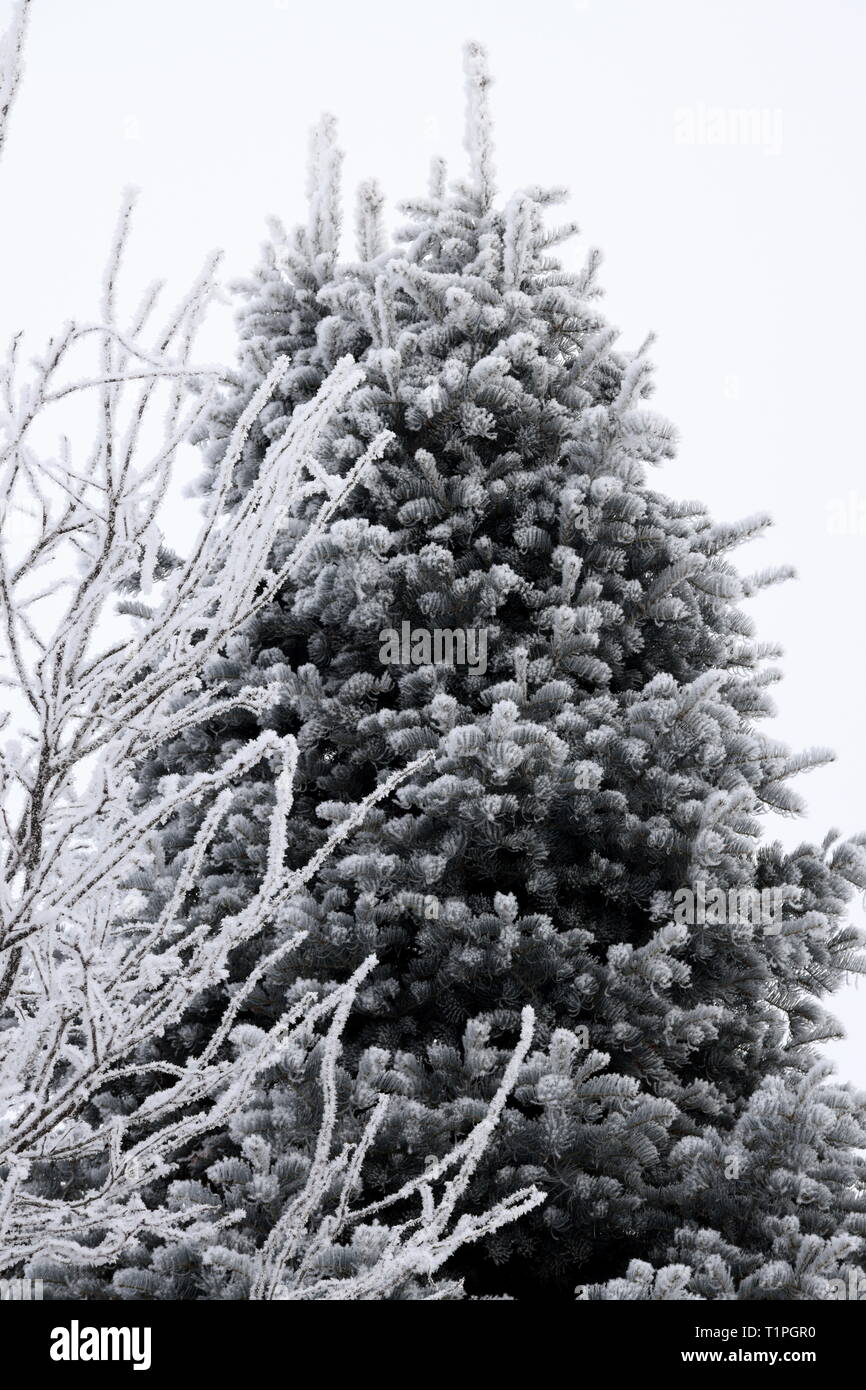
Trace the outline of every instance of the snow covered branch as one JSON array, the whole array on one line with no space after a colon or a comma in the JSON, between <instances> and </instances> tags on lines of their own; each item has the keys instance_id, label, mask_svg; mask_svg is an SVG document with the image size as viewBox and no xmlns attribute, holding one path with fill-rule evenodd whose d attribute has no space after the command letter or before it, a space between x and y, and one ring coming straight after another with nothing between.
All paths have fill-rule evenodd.
<instances>
[{"instance_id":1,"label":"snow covered branch","mask_svg":"<svg viewBox=\"0 0 866 1390\"><path fill-rule=\"evenodd\" d=\"M18 0L13 9L11 22L0 40L0 155L2 155L9 118L21 78L24 44L31 0Z\"/></svg>"},{"instance_id":2,"label":"snow covered branch","mask_svg":"<svg viewBox=\"0 0 866 1390\"><path fill-rule=\"evenodd\" d=\"M481 1216L463 1215L451 1226L455 1210L488 1143L531 1045L535 1016L530 1006L523 1009L520 1039L485 1115L447 1156L430 1164L422 1176L412 1179L386 1198L359 1209L350 1210L351 1193L357 1188L365 1156L388 1110L388 1096L380 1095L358 1144L330 1157L335 1120L335 1069L339 1040L353 997L347 991L336 1008L326 1041L322 1071L325 1111L314 1158L301 1193L287 1206L253 1265L255 1274L250 1297L254 1300L362 1300L391 1298L409 1279L429 1279L463 1245L476 1241L532 1210L544 1201L544 1193L534 1186L515 1191ZM333 1262L334 1249L350 1233L352 1250L359 1267L348 1277L329 1277L324 1273ZM420 1201L421 1213L392 1226L372 1221L382 1210L413 1197ZM460 1288L448 1284L432 1286L430 1296L441 1299ZM376 961L371 956L349 982L355 988ZM455 1170L437 1198L434 1186L450 1171ZM322 1214L328 1197L335 1210ZM211 1249L208 1260L218 1262L219 1254Z\"/></svg>"}]
</instances>

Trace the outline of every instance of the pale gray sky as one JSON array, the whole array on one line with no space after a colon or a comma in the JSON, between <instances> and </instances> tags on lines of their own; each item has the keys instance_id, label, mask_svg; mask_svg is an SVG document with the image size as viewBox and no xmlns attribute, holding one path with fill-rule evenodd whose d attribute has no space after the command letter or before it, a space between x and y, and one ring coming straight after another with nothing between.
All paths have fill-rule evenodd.
<instances>
[{"instance_id":1,"label":"pale gray sky","mask_svg":"<svg viewBox=\"0 0 866 1390\"><path fill-rule=\"evenodd\" d=\"M34 0L28 58L0 178L0 335L24 326L43 336L68 316L93 313L106 246L124 184L143 190L126 279L133 292L157 274L181 291L212 245L225 247L228 275L251 268L270 212L290 222L302 214L307 128L325 108L338 116L349 184L376 173L392 200L423 189L431 153L461 165L462 82L459 47L470 36L486 42L492 60L500 185L566 183L586 243L602 247L608 312L631 346L656 329L657 403L682 434L679 457L657 480L671 494L705 499L720 519L769 509L778 521L771 537L741 552L741 566L795 562L801 577L752 604L762 634L787 648L775 732L796 748L830 743L839 761L799 781L810 815L779 827L786 843L866 827L866 751L861 712L865 672L859 603L866 576L866 484L859 414L864 361L866 207L862 175L866 4L859 0L533 0L439 0L433 7L410 0L332 0L327 6L275 0ZM866 981L836 1000L850 1037L832 1049L842 1074L866 1086ZM221 359L231 352L231 322L226 311L210 328L203 355Z\"/></svg>"}]
</instances>

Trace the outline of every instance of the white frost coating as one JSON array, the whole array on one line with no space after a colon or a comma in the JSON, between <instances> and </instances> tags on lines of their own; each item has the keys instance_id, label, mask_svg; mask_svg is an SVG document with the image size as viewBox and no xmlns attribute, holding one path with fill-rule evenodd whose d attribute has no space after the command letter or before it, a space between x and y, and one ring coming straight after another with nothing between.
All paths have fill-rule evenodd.
<instances>
[{"instance_id":1,"label":"white frost coating","mask_svg":"<svg viewBox=\"0 0 866 1390\"><path fill-rule=\"evenodd\" d=\"M374 260L385 250L386 240L383 221L384 195L376 180L371 179L362 183L358 189L356 215L356 243L359 260L363 263L368 263Z\"/></svg>"},{"instance_id":2,"label":"white frost coating","mask_svg":"<svg viewBox=\"0 0 866 1390\"><path fill-rule=\"evenodd\" d=\"M485 50L478 42L469 42L464 49L464 70L466 86L466 126L464 143L469 156L472 187L479 199L483 210L489 208L495 191L494 177L492 122L488 99L488 89L491 83Z\"/></svg>"}]
</instances>

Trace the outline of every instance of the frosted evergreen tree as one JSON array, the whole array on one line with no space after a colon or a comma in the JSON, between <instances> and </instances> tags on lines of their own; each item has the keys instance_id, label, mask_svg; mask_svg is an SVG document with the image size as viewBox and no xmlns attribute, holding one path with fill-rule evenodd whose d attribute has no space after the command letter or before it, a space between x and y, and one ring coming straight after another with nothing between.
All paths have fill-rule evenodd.
<instances>
[{"instance_id":1,"label":"frosted evergreen tree","mask_svg":"<svg viewBox=\"0 0 866 1390\"><path fill-rule=\"evenodd\" d=\"M497 200L483 51L466 48L468 177L449 185L443 162L434 161L428 194L404 205L407 225L390 239L379 189L371 181L358 193L355 260L340 261L340 159L330 118L314 132L307 225L287 236L276 223L261 266L243 288L239 371L201 435L212 480L238 417L280 354L291 365L248 436L229 506L253 488L268 447L347 353L363 366L367 381L334 416L319 451L320 491L292 505L271 563L303 543L324 488L335 488L382 430L390 443L281 591L208 667L208 679L227 701L238 688L279 685L279 702L259 714L237 708L164 744L140 771L142 805L165 783L214 770L265 729L297 738L299 757L285 859L303 864L385 777L428 749L435 759L367 818L272 926L235 952L229 983L206 994L164 1041L163 1056L181 1057L206 1046L228 994L255 975L242 1016L251 1027L271 1021L310 991L322 999L375 954L346 1030L336 1082L342 1136L358 1141L381 1092L393 1102L367 1148L362 1193L371 1202L419 1175L473 1127L496 1092L528 1004L537 1018L533 1049L467 1195L475 1211L531 1182L546 1191L544 1206L457 1254L450 1268L475 1296L729 1298L823 1297L866 1228L864 1099L827 1079L818 1046L840 1030L820 1002L860 960L861 938L844 916L853 888L866 885L865 837L786 849L761 835L764 815L802 810L790 780L830 757L822 748L793 755L766 733L779 648L757 639L743 602L790 570L739 575L730 552L768 527L767 516L719 524L700 503L673 501L652 487L652 470L674 455L674 428L647 406L653 383L647 347L625 352L599 309L598 255L572 271L553 252L576 228L547 226L562 191L531 188ZM245 1209L245 1225L218 1245L141 1248L112 1283L125 1296L246 1297L245 1256L264 1242L311 1154L323 1110L315 1059L288 1058L258 1078L228 1128L186 1155L185 1180L220 1210ZM211 845L188 910L190 927L213 926L248 902L265 866L274 781L264 766L249 771ZM199 827L190 804L162 833L162 858L142 884L160 910ZM677 917L678 893L771 893L773 924L710 910L699 923ZM484 661L436 661L424 640L438 633L483 635Z\"/></svg>"}]
</instances>

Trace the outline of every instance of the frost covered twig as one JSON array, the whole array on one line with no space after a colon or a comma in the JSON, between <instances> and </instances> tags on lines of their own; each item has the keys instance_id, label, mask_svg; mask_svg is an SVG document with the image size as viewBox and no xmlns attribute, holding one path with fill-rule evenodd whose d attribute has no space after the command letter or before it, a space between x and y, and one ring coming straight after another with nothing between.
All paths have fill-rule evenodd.
<instances>
[{"instance_id":1,"label":"frost covered twig","mask_svg":"<svg viewBox=\"0 0 866 1390\"><path fill-rule=\"evenodd\" d=\"M31 0L18 0L13 9L11 22L0 40L0 155L2 155L10 112L16 96L21 76L24 44Z\"/></svg>"},{"instance_id":2,"label":"frost covered twig","mask_svg":"<svg viewBox=\"0 0 866 1390\"><path fill-rule=\"evenodd\" d=\"M322 1077L325 1105L315 1153L302 1191L285 1209L254 1264L255 1274L250 1295L253 1300L386 1299L411 1278L433 1276L460 1247L490 1234L542 1204L545 1194L532 1185L513 1193L479 1216L462 1215L451 1228L454 1212L491 1137L531 1045L534 1023L533 1009L523 1009L520 1039L485 1116L451 1152L386 1198L352 1211L351 1196L359 1185L364 1158L387 1113L388 1096L380 1096L357 1145L330 1156L336 1117L335 1071L342 1031L352 999L347 991L336 1008L323 1048ZM336 1247L361 1229L376 1253L369 1263L347 1277L316 1277ZM380 1212L412 1197L420 1199L421 1213L389 1227L369 1224ZM355 989L376 960L371 956L348 983ZM436 1199L433 1186L450 1171L456 1170ZM323 1214L323 1206L338 1193L333 1214Z\"/></svg>"}]
</instances>

